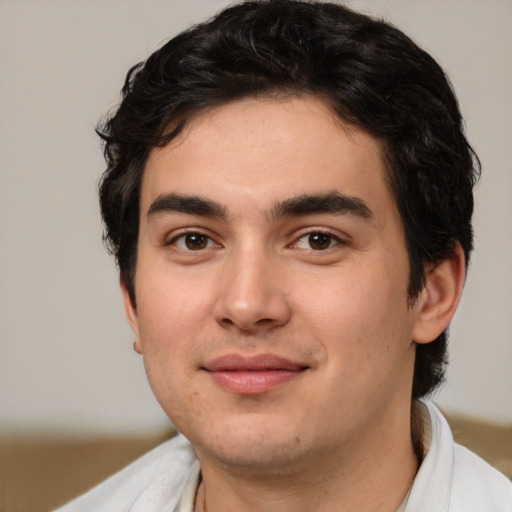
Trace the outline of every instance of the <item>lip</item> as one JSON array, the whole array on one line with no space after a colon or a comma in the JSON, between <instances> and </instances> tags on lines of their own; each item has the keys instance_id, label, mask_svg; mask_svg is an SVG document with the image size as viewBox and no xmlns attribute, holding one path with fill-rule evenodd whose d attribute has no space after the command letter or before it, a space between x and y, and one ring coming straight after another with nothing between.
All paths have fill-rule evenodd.
<instances>
[{"instance_id":1,"label":"lip","mask_svg":"<svg viewBox=\"0 0 512 512\"><path fill-rule=\"evenodd\" d=\"M273 354L262 354L248 357L238 354L230 354L211 360L202 367L211 377L215 384L227 391L238 394L254 395L267 393L295 379L310 367Z\"/></svg>"}]
</instances>

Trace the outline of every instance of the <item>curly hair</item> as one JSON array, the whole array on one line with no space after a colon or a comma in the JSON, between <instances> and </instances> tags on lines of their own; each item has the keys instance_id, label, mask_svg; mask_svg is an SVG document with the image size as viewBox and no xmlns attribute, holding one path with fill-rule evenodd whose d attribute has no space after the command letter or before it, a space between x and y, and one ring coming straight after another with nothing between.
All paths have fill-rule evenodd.
<instances>
[{"instance_id":1,"label":"curly hair","mask_svg":"<svg viewBox=\"0 0 512 512\"><path fill-rule=\"evenodd\" d=\"M389 184L403 222L410 267L408 295L411 305L424 286L426 265L439 263L450 256L457 241L462 246L468 264L472 245L473 186L479 175L480 165L464 134L462 117L451 84L435 60L399 30L387 23L352 11L338 4L295 0L262 0L243 2L225 9L212 19L182 32L128 72L119 107L105 118L97 130L103 141L107 166L100 183L100 202L105 229L104 239L117 261L121 277L135 305L134 275L136 266L141 179L149 153L153 148L166 145L180 133L193 116L207 108L250 96L310 94L319 97L344 121L362 129L382 142ZM444 380L448 336L446 330L432 343L417 345L412 395L415 399L429 394Z\"/></svg>"}]
</instances>

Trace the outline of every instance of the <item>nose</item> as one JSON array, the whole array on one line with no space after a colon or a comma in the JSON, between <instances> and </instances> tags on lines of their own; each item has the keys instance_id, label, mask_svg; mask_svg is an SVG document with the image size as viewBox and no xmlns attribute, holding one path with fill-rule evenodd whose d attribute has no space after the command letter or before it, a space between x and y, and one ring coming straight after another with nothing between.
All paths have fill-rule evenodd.
<instances>
[{"instance_id":1,"label":"nose","mask_svg":"<svg viewBox=\"0 0 512 512\"><path fill-rule=\"evenodd\" d=\"M219 325L228 330L235 330L253 334L270 331L285 324L289 321L291 313L285 288L285 279L281 267L263 252L234 256L226 261L219 284L218 298L214 310L215 319Z\"/></svg>"}]
</instances>

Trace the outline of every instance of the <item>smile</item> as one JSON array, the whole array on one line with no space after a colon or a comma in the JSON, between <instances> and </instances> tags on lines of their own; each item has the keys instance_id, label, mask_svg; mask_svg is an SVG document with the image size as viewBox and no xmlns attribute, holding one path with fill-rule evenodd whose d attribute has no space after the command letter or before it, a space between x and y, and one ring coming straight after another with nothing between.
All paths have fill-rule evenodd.
<instances>
[{"instance_id":1,"label":"smile","mask_svg":"<svg viewBox=\"0 0 512 512\"><path fill-rule=\"evenodd\" d=\"M303 373L309 367L275 355L269 354L247 357L236 354L231 354L214 359L205 365L202 369L208 372L215 384L227 391L238 394L255 395L269 392L280 386L293 380Z\"/></svg>"}]
</instances>

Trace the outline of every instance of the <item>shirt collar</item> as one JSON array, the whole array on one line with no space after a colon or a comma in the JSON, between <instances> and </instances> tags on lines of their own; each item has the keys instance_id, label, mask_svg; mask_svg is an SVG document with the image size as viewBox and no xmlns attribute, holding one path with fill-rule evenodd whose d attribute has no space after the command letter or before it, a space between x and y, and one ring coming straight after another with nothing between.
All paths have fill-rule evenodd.
<instances>
[{"instance_id":1,"label":"shirt collar","mask_svg":"<svg viewBox=\"0 0 512 512\"><path fill-rule=\"evenodd\" d=\"M173 512L194 512L195 502L196 497L198 488L201 481L201 475L200 470L199 463L196 461L189 476L182 493L180 500L176 506Z\"/></svg>"},{"instance_id":2,"label":"shirt collar","mask_svg":"<svg viewBox=\"0 0 512 512\"><path fill-rule=\"evenodd\" d=\"M435 406L418 401L413 401L411 415L411 422L415 445L420 447L423 460L413 483L403 501L396 512L412 512L418 510L447 510L449 499L449 491L451 484L453 461L453 441L450 430L444 425L445 421ZM195 502L198 488L201 481L200 465L196 461L185 485L179 502L173 512L194 512ZM436 488L436 494L431 492L431 488ZM431 508L426 506L427 502Z\"/></svg>"},{"instance_id":3,"label":"shirt collar","mask_svg":"<svg viewBox=\"0 0 512 512\"><path fill-rule=\"evenodd\" d=\"M412 486L404 512L413 512L419 510L441 510L445 511L449 509L450 497L453 477L454 457L454 443L451 431L446 421L437 408L432 404L417 402L416 413L423 423L423 445L425 455Z\"/></svg>"}]
</instances>

